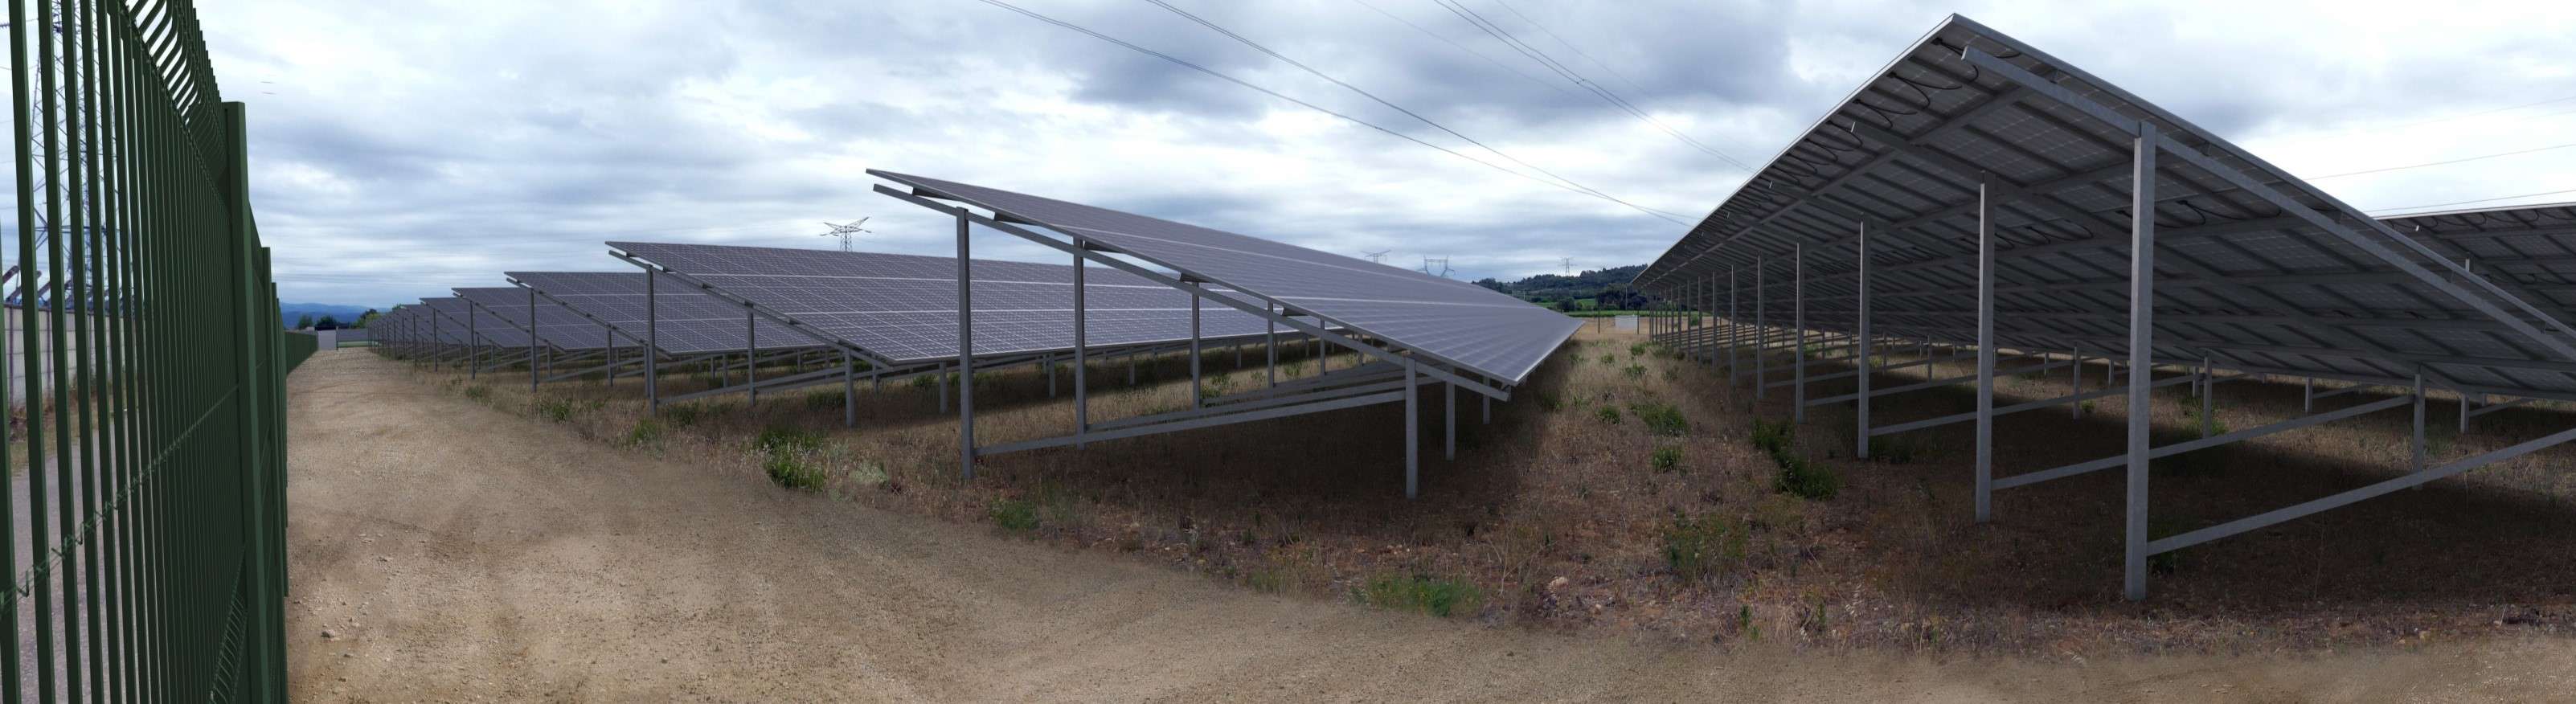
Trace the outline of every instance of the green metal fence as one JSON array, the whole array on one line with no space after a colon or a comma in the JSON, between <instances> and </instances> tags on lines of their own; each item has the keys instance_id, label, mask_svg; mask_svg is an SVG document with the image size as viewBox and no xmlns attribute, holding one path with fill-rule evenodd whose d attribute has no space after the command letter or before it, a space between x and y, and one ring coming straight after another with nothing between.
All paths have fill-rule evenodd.
<instances>
[{"instance_id":1,"label":"green metal fence","mask_svg":"<svg viewBox=\"0 0 2576 704\"><path fill-rule=\"evenodd\" d=\"M15 584L1 613L11 634L0 683L9 701L283 700L284 374L290 365L266 260L247 200L243 105L221 101L192 3L181 0L8 0L15 149L17 297L23 302L27 413L0 460L26 468L13 482L25 509L0 501L0 537Z\"/></svg>"}]
</instances>

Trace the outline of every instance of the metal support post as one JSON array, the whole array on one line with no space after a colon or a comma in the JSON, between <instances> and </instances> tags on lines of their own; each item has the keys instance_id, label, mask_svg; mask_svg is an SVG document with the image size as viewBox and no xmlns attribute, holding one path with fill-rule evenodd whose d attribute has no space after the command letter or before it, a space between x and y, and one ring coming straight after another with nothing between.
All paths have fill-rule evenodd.
<instances>
[{"instance_id":1,"label":"metal support post","mask_svg":"<svg viewBox=\"0 0 2576 704\"><path fill-rule=\"evenodd\" d=\"M530 390L533 394L538 388L542 373L539 362L538 351L538 337L531 333L528 348L529 358L528 363L530 371ZM537 293L535 289L531 288L527 292L529 317L533 328L533 323L536 319ZM435 324L434 317L431 323Z\"/></svg>"},{"instance_id":2,"label":"metal support post","mask_svg":"<svg viewBox=\"0 0 2576 704\"><path fill-rule=\"evenodd\" d=\"M1192 408L1203 407L1201 369L1201 364L1203 355L1201 345L1201 303L1199 295L1202 291L1201 285L1193 284L1191 295L1191 336L1189 349L1190 357L1189 363L1191 383L1190 394Z\"/></svg>"},{"instance_id":3,"label":"metal support post","mask_svg":"<svg viewBox=\"0 0 2576 704\"><path fill-rule=\"evenodd\" d=\"M1073 255L1073 343L1075 359L1074 373L1074 406L1076 425L1076 449L1084 448L1087 444L1083 439L1089 432L1087 401L1087 292L1085 264L1079 251ZM1087 245L1078 239L1074 243L1077 251Z\"/></svg>"},{"instance_id":4,"label":"metal support post","mask_svg":"<svg viewBox=\"0 0 2576 704\"><path fill-rule=\"evenodd\" d=\"M2083 358L2082 349L2078 344L2070 353L2072 364L2070 368L2070 383L2069 396L2082 394L2081 383ZM2079 420L2083 417L2083 404L2079 402L2070 405L2072 417Z\"/></svg>"},{"instance_id":5,"label":"metal support post","mask_svg":"<svg viewBox=\"0 0 2576 704\"><path fill-rule=\"evenodd\" d=\"M1277 336L1277 321L1273 319L1265 319L1266 330L1265 335L1266 359L1265 375L1267 387L1275 388L1277 384L1277 365L1278 359ZM1272 304L1265 303L1265 310L1275 314L1277 308Z\"/></svg>"},{"instance_id":6,"label":"metal support post","mask_svg":"<svg viewBox=\"0 0 2576 704\"><path fill-rule=\"evenodd\" d=\"M1996 277L1995 246L1992 219L1992 194L1989 186L1981 181L1978 187L1976 236L1977 240L1977 369L1974 486L1974 518L1980 522L1991 521L1993 481L1994 370L1996 359L1994 286Z\"/></svg>"},{"instance_id":7,"label":"metal support post","mask_svg":"<svg viewBox=\"0 0 2576 704\"><path fill-rule=\"evenodd\" d=\"M1711 371L1717 371L1719 367L1717 345L1721 337L1720 331L1722 328L1718 323L1715 313L1717 306L1718 286L1716 273L1710 273L1707 282L1706 310L1710 312L1709 345L1706 351L1706 361Z\"/></svg>"},{"instance_id":8,"label":"metal support post","mask_svg":"<svg viewBox=\"0 0 2576 704\"><path fill-rule=\"evenodd\" d=\"M2314 397L2314 377L2307 377L2303 379L2303 413L2313 413Z\"/></svg>"},{"instance_id":9,"label":"metal support post","mask_svg":"<svg viewBox=\"0 0 2576 704\"><path fill-rule=\"evenodd\" d=\"M845 427L855 427L856 414L855 389L856 362L852 354L845 348L841 350L844 384L844 413ZM651 363L648 358L648 368Z\"/></svg>"},{"instance_id":10,"label":"metal support post","mask_svg":"<svg viewBox=\"0 0 2576 704\"><path fill-rule=\"evenodd\" d=\"M1864 221L1856 225L1856 286L1855 290L1856 338L1855 376L1857 381L1856 414L1856 458L1865 460L1870 457L1871 417L1870 393L1871 377L1871 318L1869 302L1870 264L1867 227Z\"/></svg>"},{"instance_id":11,"label":"metal support post","mask_svg":"<svg viewBox=\"0 0 2576 704\"><path fill-rule=\"evenodd\" d=\"M1444 382L1444 421L1445 427L1444 460L1454 460L1456 447L1456 384L1452 382Z\"/></svg>"},{"instance_id":12,"label":"metal support post","mask_svg":"<svg viewBox=\"0 0 2576 704\"><path fill-rule=\"evenodd\" d=\"M2423 375L2419 367L2414 375L2412 391L2412 404L2413 417L2411 441L2411 472L2423 472L2426 467L2426 400L2424 389Z\"/></svg>"},{"instance_id":13,"label":"metal support post","mask_svg":"<svg viewBox=\"0 0 2576 704\"><path fill-rule=\"evenodd\" d=\"M756 341L756 313L753 305L747 302L744 307L746 312L746 357L745 372L748 396L747 405L756 406L759 399L757 368L758 359Z\"/></svg>"},{"instance_id":14,"label":"metal support post","mask_svg":"<svg viewBox=\"0 0 2576 704\"><path fill-rule=\"evenodd\" d=\"M1730 268L1728 276L1729 280L1728 295L1728 317L1730 328L1740 327L1740 312L1738 304L1739 277L1737 268ZM1738 351L1741 342L1730 334L1725 371L1731 384L1735 373L1739 370L1738 361Z\"/></svg>"},{"instance_id":15,"label":"metal support post","mask_svg":"<svg viewBox=\"0 0 2576 704\"><path fill-rule=\"evenodd\" d=\"M1768 331L1764 321L1766 295L1763 286L1763 278L1765 263L1763 259L1757 258L1754 284L1756 302L1755 300L1756 351L1753 356L1756 369L1754 389L1756 400L1766 398L1767 366Z\"/></svg>"},{"instance_id":16,"label":"metal support post","mask_svg":"<svg viewBox=\"0 0 2576 704\"><path fill-rule=\"evenodd\" d=\"M1405 496L1410 500L1418 495L1418 411L1417 405L1418 385L1415 360L1409 353L1405 360L1404 406L1405 424Z\"/></svg>"},{"instance_id":17,"label":"metal support post","mask_svg":"<svg viewBox=\"0 0 2576 704\"><path fill-rule=\"evenodd\" d=\"M956 208L956 220L958 370L959 442L962 477L973 480L975 454L972 391L973 378L971 261L970 256L970 222L965 208Z\"/></svg>"},{"instance_id":18,"label":"metal support post","mask_svg":"<svg viewBox=\"0 0 2576 704\"><path fill-rule=\"evenodd\" d=\"M1793 353L1793 422L1800 424L1806 423L1806 350L1808 334L1804 313L1804 301L1805 295L1802 244L1793 244L1793 323L1796 347Z\"/></svg>"},{"instance_id":19,"label":"metal support post","mask_svg":"<svg viewBox=\"0 0 2576 704\"><path fill-rule=\"evenodd\" d=\"M2214 434L2214 378L2210 360L2205 357L2199 373L2200 398L2201 404L2199 419L2201 436L2205 438Z\"/></svg>"},{"instance_id":20,"label":"metal support post","mask_svg":"<svg viewBox=\"0 0 2576 704\"><path fill-rule=\"evenodd\" d=\"M2141 121L2139 137L2133 143L2131 295L2130 299L2128 424L2124 529L2124 597L2133 601L2146 598L2148 535L2151 391L2153 358L2153 298L2157 129L2152 121Z\"/></svg>"}]
</instances>

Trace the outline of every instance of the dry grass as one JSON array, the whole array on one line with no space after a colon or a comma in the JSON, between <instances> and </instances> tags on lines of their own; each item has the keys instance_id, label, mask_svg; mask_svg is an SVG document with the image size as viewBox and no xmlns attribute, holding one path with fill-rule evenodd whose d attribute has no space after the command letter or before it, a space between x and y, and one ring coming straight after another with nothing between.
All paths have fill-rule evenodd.
<instances>
[{"instance_id":1,"label":"dry grass","mask_svg":"<svg viewBox=\"0 0 2576 704\"><path fill-rule=\"evenodd\" d=\"M765 396L753 407L737 396L666 407L662 418L644 421L639 384L555 383L531 398L522 376L418 371L425 382L595 437L766 481L756 435L787 427L820 435L806 459L823 472L822 495L1149 559L1259 589L1385 603L1501 623L1638 632L1691 640L1783 639L1814 647L2061 654L2336 647L2504 629L2556 630L2576 615L2576 545L2557 539L2575 516L2566 447L2319 516L2186 550L2160 564L2148 603L2118 599L2120 473L2104 472L1998 493L1993 524L1971 522L1966 424L1899 437L1904 461L1853 461L1849 407L1815 407L1783 451L1840 476L1833 499L1806 500L1779 491L1780 461L1749 438L1754 418L1786 419L1785 388L1758 402L1699 364L1672 358L1633 335L1586 330L1481 424L1474 395L1461 394L1458 460L1440 461L1440 394L1423 395L1422 498L1402 500L1402 410L1392 405L981 459L975 481L958 478L955 413L937 413L935 389L909 384L860 389L858 430L841 428L838 385ZM2201 453L2158 469L2154 511L2159 535L2274 508L2392 475L2406 464L2406 412L2386 412ZM2079 422L2059 408L1999 420L1998 474L2020 473L2118 452L2124 427L2116 397ZM978 439L985 444L1063 434L1072 422L1068 393L1050 400L1042 374L1028 368L978 377ZM1144 366L1134 387L1119 362L1093 368L1094 421L1186 407L1186 360L1171 355ZM2436 400L2430 424L2442 457L2461 457L2567 427L2567 411L2527 407L2481 417L2466 438L2451 432L2456 404ZM2221 383L2218 420L2242 429L2297 415L2299 388L2291 384ZM1880 425L1964 410L1974 400L1963 387L1875 400ZM2183 387L2156 394L2160 444L2198 435ZM1209 352L1210 387L1258 389L1262 371L1257 348L1237 372L1230 351ZM1999 403L2064 394L2066 375L2001 381ZM1313 361L1285 354L1282 378L1312 373ZM669 394L704 387L705 379L665 378ZM1925 377L1916 369L1880 375L1882 386ZM1810 394L1847 393L1846 381L1811 385ZM2330 399L2321 410L2369 401L2363 393ZM1437 609L1397 597L1436 594ZM2098 364L2087 371L2086 389L2102 383Z\"/></svg>"}]
</instances>

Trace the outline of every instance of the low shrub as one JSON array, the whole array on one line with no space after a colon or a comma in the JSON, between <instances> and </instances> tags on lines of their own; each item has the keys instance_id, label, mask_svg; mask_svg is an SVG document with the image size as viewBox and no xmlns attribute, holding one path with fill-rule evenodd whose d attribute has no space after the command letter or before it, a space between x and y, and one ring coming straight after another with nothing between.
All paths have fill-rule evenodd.
<instances>
[{"instance_id":1,"label":"low shrub","mask_svg":"<svg viewBox=\"0 0 2576 704\"><path fill-rule=\"evenodd\" d=\"M490 399L491 392L489 388L484 386L477 385L466 387L463 391L463 395L470 400L483 401Z\"/></svg>"},{"instance_id":2,"label":"low shrub","mask_svg":"<svg viewBox=\"0 0 2576 704\"><path fill-rule=\"evenodd\" d=\"M697 404L675 404L661 408L661 415L669 420L674 427L686 427L696 424L701 418L704 411L703 407Z\"/></svg>"},{"instance_id":3,"label":"low shrub","mask_svg":"<svg viewBox=\"0 0 2576 704\"><path fill-rule=\"evenodd\" d=\"M771 452L764 461L763 466L765 472L772 481L785 488L796 490L812 490L821 488L825 482L825 472L805 454L788 452Z\"/></svg>"},{"instance_id":4,"label":"low shrub","mask_svg":"<svg viewBox=\"0 0 2576 704\"><path fill-rule=\"evenodd\" d=\"M1840 477L1828 468L1798 456L1783 454L1774 456L1781 468L1775 480L1775 490L1812 500L1825 500L1833 498L1838 492L1841 484Z\"/></svg>"},{"instance_id":5,"label":"low shrub","mask_svg":"<svg viewBox=\"0 0 2576 704\"><path fill-rule=\"evenodd\" d=\"M1677 516L1663 531L1664 555L1675 576L1686 581L1700 581L1730 573L1743 563L1747 552L1747 530L1719 515L1709 514L1694 519Z\"/></svg>"},{"instance_id":6,"label":"low shrub","mask_svg":"<svg viewBox=\"0 0 2576 704\"><path fill-rule=\"evenodd\" d=\"M584 411L597 409L604 404L599 401L584 402L566 398L539 399L536 403L536 409L540 415L556 422L565 422Z\"/></svg>"},{"instance_id":7,"label":"low shrub","mask_svg":"<svg viewBox=\"0 0 2576 704\"><path fill-rule=\"evenodd\" d=\"M1642 379L1646 371L1645 366L1638 364L1632 364L1622 369L1623 374L1632 379Z\"/></svg>"},{"instance_id":8,"label":"low shrub","mask_svg":"<svg viewBox=\"0 0 2576 704\"><path fill-rule=\"evenodd\" d=\"M1616 408L1606 405L1596 408L1595 416L1605 424L1614 425L1621 423L1622 415Z\"/></svg>"},{"instance_id":9,"label":"low shrub","mask_svg":"<svg viewBox=\"0 0 2576 704\"><path fill-rule=\"evenodd\" d=\"M1554 412L1560 410L1563 404L1557 396L1551 393L1543 392L1539 392L1537 395L1539 403L1544 412Z\"/></svg>"},{"instance_id":10,"label":"low shrub","mask_svg":"<svg viewBox=\"0 0 2576 704\"><path fill-rule=\"evenodd\" d=\"M1793 438L1794 426L1787 422L1778 422L1755 418L1752 422L1752 430L1749 437L1750 441L1756 448L1768 453L1777 454L1787 451Z\"/></svg>"},{"instance_id":11,"label":"low shrub","mask_svg":"<svg viewBox=\"0 0 2576 704\"><path fill-rule=\"evenodd\" d=\"M1649 431L1657 435L1676 437L1686 434L1689 428L1687 420L1675 405L1667 403L1640 403L1631 405L1630 409L1645 425Z\"/></svg>"},{"instance_id":12,"label":"low shrub","mask_svg":"<svg viewBox=\"0 0 2576 704\"><path fill-rule=\"evenodd\" d=\"M1656 448L1650 459L1651 466L1658 471L1678 471L1683 454L1682 449L1676 445Z\"/></svg>"},{"instance_id":13,"label":"low shrub","mask_svg":"<svg viewBox=\"0 0 2576 704\"><path fill-rule=\"evenodd\" d=\"M1599 359L1602 364L1606 366L1615 366L1617 362L1615 355L1604 353Z\"/></svg>"},{"instance_id":14,"label":"low shrub","mask_svg":"<svg viewBox=\"0 0 2576 704\"><path fill-rule=\"evenodd\" d=\"M1024 533L1034 531L1040 524L1038 509L1034 503L1019 499L1000 499L992 503L988 509L988 516L1000 527L1008 531Z\"/></svg>"},{"instance_id":15,"label":"low shrub","mask_svg":"<svg viewBox=\"0 0 2576 704\"><path fill-rule=\"evenodd\" d=\"M1632 358L1644 355L1648 347L1643 343L1634 343L1629 348L1629 354Z\"/></svg>"},{"instance_id":16,"label":"low shrub","mask_svg":"<svg viewBox=\"0 0 2576 704\"><path fill-rule=\"evenodd\" d=\"M1362 602L1385 608L1420 612L1440 617L1475 613L1484 601L1481 592L1473 585L1463 581L1417 574L1409 576L1384 575L1371 579L1357 595Z\"/></svg>"},{"instance_id":17,"label":"low shrub","mask_svg":"<svg viewBox=\"0 0 2576 704\"><path fill-rule=\"evenodd\" d=\"M825 439L820 433L810 430L787 426L771 426L760 432L753 441L754 449L771 454L809 454L820 450Z\"/></svg>"},{"instance_id":18,"label":"low shrub","mask_svg":"<svg viewBox=\"0 0 2576 704\"><path fill-rule=\"evenodd\" d=\"M629 445L644 446L658 443L664 435L663 425L654 418L647 417L639 420L630 430L625 440Z\"/></svg>"}]
</instances>

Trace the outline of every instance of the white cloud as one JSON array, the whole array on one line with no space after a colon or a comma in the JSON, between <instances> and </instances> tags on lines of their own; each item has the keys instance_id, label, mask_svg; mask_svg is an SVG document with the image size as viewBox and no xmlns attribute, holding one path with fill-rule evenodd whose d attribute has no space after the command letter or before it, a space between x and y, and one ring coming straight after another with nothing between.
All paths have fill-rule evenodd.
<instances>
[{"instance_id":1,"label":"white cloud","mask_svg":"<svg viewBox=\"0 0 2576 704\"><path fill-rule=\"evenodd\" d=\"M1350 254L1392 248L1390 264L1447 255L1463 277L1553 272L1561 255L1592 268L1650 261L1686 228L1620 206L1496 171L975 1L904 0L850 5L468 2L334 3L252 0L205 8L204 20L227 98L250 102L256 204L287 299L383 305L464 285L497 285L502 269L614 269L602 241L634 238L829 248L818 221L872 215L869 249L937 254L951 244L937 215L869 193L864 168L886 168L1119 207ZM2566 37L2576 35L2576 13L2559 4L1997 2L1962 12L2120 84L2299 173L2318 175L2576 142L2576 100L2455 119L2449 117L2576 94ZM1176 0L1175 4L1538 166L1630 201L1697 219L1740 183L1742 172L1603 102L1437 5L1421 0L1242 2ZM1465 6L1695 139L1756 166L1953 7L1897 2L1466 2ZM1016 2L1489 161L1522 168L1142 2ZM2328 189L2365 208L2576 188L2576 149L2324 180ZM994 238L979 241L978 255L1053 260L1052 253Z\"/></svg>"}]
</instances>

